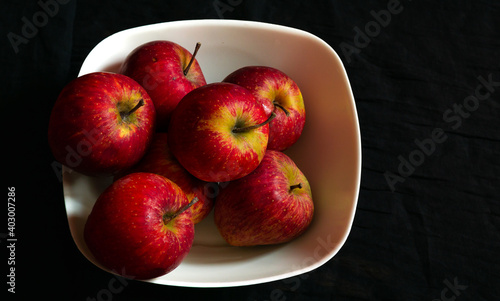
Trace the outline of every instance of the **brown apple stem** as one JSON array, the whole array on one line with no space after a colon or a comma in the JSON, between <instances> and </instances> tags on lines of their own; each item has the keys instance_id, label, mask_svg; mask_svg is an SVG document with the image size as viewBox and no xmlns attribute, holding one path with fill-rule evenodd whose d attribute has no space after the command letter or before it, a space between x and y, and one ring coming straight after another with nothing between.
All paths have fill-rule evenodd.
<instances>
[{"instance_id":1,"label":"brown apple stem","mask_svg":"<svg viewBox=\"0 0 500 301\"><path fill-rule=\"evenodd\" d=\"M279 109L283 110L287 117L291 115L290 114L288 110L286 109L280 104L276 102L273 102L273 105L276 107L281 108Z\"/></svg>"},{"instance_id":2,"label":"brown apple stem","mask_svg":"<svg viewBox=\"0 0 500 301\"><path fill-rule=\"evenodd\" d=\"M122 119L125 119L130 115L136 111L141 107L144 105L144 100L141 98L134 108L133 107L130 111L126 111L120 112L120 115Z\"/></svg>"},{"instance_id":3,"label":"brown apple stem","mask_svg":"<svg viewBox=\"0 0 500 301\"><path fill-rule=\"evenodd\" d=\"M272 112L268 119L260 124L240 128L236 127L232 129L232 132L234 133L238 133L247 132L256 129L265 125L272 121L276 116L277 115L273 112Z\"/></svg>"},{"instance_id":4,"label":"brown apple stem","mask_svg":"<svg viewBox=\"0 0 500 301\"><path fill-rule=\"evenodd\" d=\"M188 204L182 208L178 211L173 214L165 214L163 217L163 222L165 225L169 223L170 221L174 219L181 214L187 210L199 200L197 197L194 197L189 204Z\"/></svg>"},{"instance_id":5,"label":"brown apple stem","mask_svg":"<svg viewBox=\"0 0 500 301\"><path fill-rule=\"evenodd\" d=\"M202 43L198 42L195 47L195 49L192 55L191 59L188 64L186 68L183 71L183 72L185 76L187 75L192 64L195 59L195 57L198 51L201 46L201 44Z\"/></svg>"},{"instance_id":6,"label":"brown apple stem","mask_svg":"<svg viewBox=\"0 0 500 301\"><path fill-rule=\"evenodd\" d=\"M301 189L302 188L302 184L300 183L299 183L295 185L291 185L289 191L290 192L294 191L292 190L299 188L297 189Z\"/></svg>"}]
</instances>

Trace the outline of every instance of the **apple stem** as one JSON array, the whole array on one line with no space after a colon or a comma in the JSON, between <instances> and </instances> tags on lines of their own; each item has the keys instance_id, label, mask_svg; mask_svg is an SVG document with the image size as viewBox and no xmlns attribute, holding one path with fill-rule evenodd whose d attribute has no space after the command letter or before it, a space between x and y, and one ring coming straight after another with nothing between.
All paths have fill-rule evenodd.
<instances>
[{"instance_id":1,"label":"apple stem","mask_svg":"<svg viewBox=\"0 0 500 301\"><path fill-rule=\"evenodd\" d=\"M290 186L289 192L291 192L295 189L297 188L300 189L302 188L302 183L298 183L298 184Z\"/></svg>"},{"instance_id":2,"label":"apple stem","mask_svg":"<svg viewBox=\"0 0 500 301\"><path fill-rule=\"evenodd\" d=\"M265 125L272 121L276 116L277 115L273 112L272 112L268 119L260 124L240 128L236 127L232 129L232 132L234 133L238 133L247 132L256 129Z\"/></svg>"},{"instance_id":3,"label":"apple stem","mask_svg":"<svg viewBox=\"0 0 500 301\"><path fill-rule=\"evenodd\" d=\"M122 119L126 119L128 116L136 111L141 107L144 105L144 100L141 98L139 102L136 105L136 106L129 111L120 112L120 116Z\"/></svg>"},{"instance_id":4,"label":"apple stem","mask_svg":"<svg viewBox=\"0 0 500 301\"><path fill-rule=\"evenodd\" d=\"M276 102L273 102L274 106L280 108L282 110L283 110L287 117L291 115L290 114L289 111L285 109L282 105Z\"/></svg>"},{"instance_id":5,"label":"apple stem","mask_svg":"<svg viewBox=\"0 0 500 301\"><path fill-rule=\"evenodd\" d=\"M192 55L191 59L188 64L186 68L183 71L183 72L186 77L188 73L192 64L195 59L195 57L198 51L201 46L201 43L199 42L196 43L195 49Z\"/></svg>"},{"instance_id":6,"label":"apple stem","mask_svg":"<svg viewBox=\"0 0 500 301\"><path fill-rule=\"evenodd\" d=\"M169 223L170 221L174 219L181 214L187 210L199 200L197 197L194 197L192 201L191 199L191 202L182 208L178 211L171 215L164 215L163 217L163 221L165 225Z\"/></svg>"}]
</instances>

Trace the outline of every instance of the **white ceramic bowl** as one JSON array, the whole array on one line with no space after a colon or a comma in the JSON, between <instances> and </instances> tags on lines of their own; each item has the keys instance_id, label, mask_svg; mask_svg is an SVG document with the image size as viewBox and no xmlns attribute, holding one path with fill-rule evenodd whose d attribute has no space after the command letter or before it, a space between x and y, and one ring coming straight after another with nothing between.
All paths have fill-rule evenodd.
<instances>
[{"instance_id":1,"label":"white ceramic bowl","mask_svg":"<svg viewBox=\"0 0 500 301\"><path fill-rule=\"evenodd\" d=\"M296 81L303 94L306 110L306 124L302 135L297 143L286 152L305 174L311 185L315 207L313 222L303 235L289 243L273 246L241 248L229 246L218 233L211 215L197 225L194 243L191 251L178 268L166 275L148 281L158 284L193 287L223 287L247 285L277 280L308 272L324 264L336 254L347 239L355 213L360 183L361 159L360 133L353 96L343 64L332 48L322 40L312 34L292 28L257 22L226 20L192 20L157 24L134 28L116 33L103 40L91 51L81 67L80 75L98 71L116 71L128 53L141 44L149 41L162 39L173 41L192 51L197 41L203 44L197 57L208 83L220 81L227 75L238 68L249 65L265 65L280 69ZM86 246L83 237L84 225L94 203L101 192L111 183L111 179L89 178L64 167L63 173L64 199L71 233L78 248L90 261L99 266Z\"/></svg>"}]
</instances>

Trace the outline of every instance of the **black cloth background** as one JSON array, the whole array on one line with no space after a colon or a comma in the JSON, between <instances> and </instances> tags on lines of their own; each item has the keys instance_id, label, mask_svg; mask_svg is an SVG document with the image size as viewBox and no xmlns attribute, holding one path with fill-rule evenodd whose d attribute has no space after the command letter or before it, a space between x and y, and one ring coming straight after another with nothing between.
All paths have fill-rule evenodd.
<instances>
[{"instance_id":1,"label":"black cloth background","mask_svg":"<svg viewBox=\"0 0 500 301\"><path fill-rule=\"evenodd\" d=\"M0 220L1 290L11 300L34 293L36 297L52 300L100 300L108 300L105 291L114 276L100 270L84 258L73 243L68 227L63 201L62 186L52 166L54 160L47 145L47 127L50 110L61 88L77 75L79 68L89 51L103 39L118 31L142 25L176 20L218 18L260 21L284 25L308 31L323 39L336 50L345 65L356 101L362 137L362 180L357 210L352 230L345 245L335 257L316 270L293 278L257 285L232 288L201 289L164 286L126 280L120 290L112 294L111 300L327 300L498 300L500 296L500 182L500 4L496 1L419 1L415 0L359 1L251 1L247 0L169 1L42 0L38 1L1 0L1 61L2 129L3 167L4 203ZM16 188L16 295L7 294L8 251L4 234L7 230L7 187ZM19 40L26 20L36 17L39 26L35 32L26 31L27 40ZM43 10L41 4L57 2L57 12L45 19L38 12ZM427 148L428 155L419 156L420 144Z\"/></svg>"}]
</instances>

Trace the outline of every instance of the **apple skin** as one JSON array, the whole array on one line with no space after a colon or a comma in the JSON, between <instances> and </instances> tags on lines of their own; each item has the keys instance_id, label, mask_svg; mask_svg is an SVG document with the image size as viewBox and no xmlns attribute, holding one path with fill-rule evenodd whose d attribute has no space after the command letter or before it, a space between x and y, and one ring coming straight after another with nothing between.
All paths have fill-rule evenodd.
<instances>
[{"instance_id":1,"label":"apple skin","mask_svg":"<svg viewBox=\"0 0 500 301\"><path fill-rule=\"evenodd\" d=\"M153 173L134 173L123 177L112 183L99 197L94 205L85 225L84 232L84 239L89 249L97 261L105 268L126 277L139 280L159 277L175 269L190 251L194 238L194 225L192 221L190 208L177 216L165 224L164 217L176 213L189 203L185 194L176 184L164 177Z\"/></svg>"},{"instance_id":2,"label":"apple skin","mask_svg":"<svg viewBox=\"0 0 500 301\"><path fill-rule=\"evenodd\" d=\"M185 193L188 199L191 200L197 197L198 201L191 207L192 213L192 218L195 225L200 222L212 211L215 197L218 192L218 187L217 183L211 183L200 180L192 175L178 162L169 149L167 140L168 134L158 132L153 135L153 140L149 149L139 163L123 174L119 175L115 179L120 178L128 174L138 172L147 172L161 175L176 183Z\"/></svg>"},{"instance_id":3,"label":"apple skin","mask_svg":"<svg viewBox=\"0 0 500 301\"><path fill-rule=\"evenodd\" d=\"M126 58L120 68L119 72L132 78L144 87L154 102L157 114L157 131L166 131L170 118L171 113L178 103L187 93L196 88L205 85L206 81L198 62L195 58L186 76L183 72L191 60L192 55L188 50L176 43L170 41L160 40L156 40L141 45L134 49Z\"/></svg>"},{"instance_id":4,"label":"apple skin","mask_svg":"<svg viewBox=\"0 0 500 301\"><path fill-rule=\"evenodd\" d=\"M286 74L278 69L266 66L245 66L229 74L223 81L240 85L250 90L253 94L258 102L263 105L268 115L272 112L275 112L276 116L269 125L269 136L268 149L283 151L287 149L291 146L298 140L302 133L305 123L306 116L304 103L301 91L295 82ZM283 110L276 105L280 105L288 111L289 115Z\"/></svg>"},{"instance_id":5,"label":"apple skin","mask_svg":"<svg viewBox=\"0 0 500 301\"><path fill-rule=\"evenodd\" d=\"M305 176L288 156L278 151L268 150L259 167L248 175L240 179L226 183L222 183L220 192L217 197L214 210L214 217L215 223L222 237L232 246L248 246L277 244L287 242L297 237L307 229L313 218L314 208L310 186ZM291 187L300 183L301 187L291 189Z\"/></svg>"},{"instance_id":6,"label":"apple skin","mask_svg":"<svg viewBox=\"0 0 500 301\"><path fill-rule=\"evenodd\" d=\"M168 143L172 152L179 162L194 176L204 181L211 182L221 182L230 181L247 175L259 165L265 153L268 141L269 125L264 123L269 119L264 110L255 100L253 96L246 88L230 83L212 83L194 90L186 95L174 110L168 131ZM249 131L238 133L232 132L236 128L243 128L257 125L263 125Z\"/></svg>"},{"instance_id":7,"label":"apple skin","mask_svg":"<svg viewBox=\"0 0 500 301\"><path fill-rule=\"evenodd\" d=\"M120 74L103 72L95 72L76 78L64 87L55 103L50 116L48 128L48 142L55 159L61 163L80 173L92 176L109 176L129 168L140 160L148 148L153 136L155 127L155 110L154 105L147 93L139 84L130 78ZM120 112L132 111L142 99L144 104L127 117L120 116Z\"/></svg>"}]
</instances>

